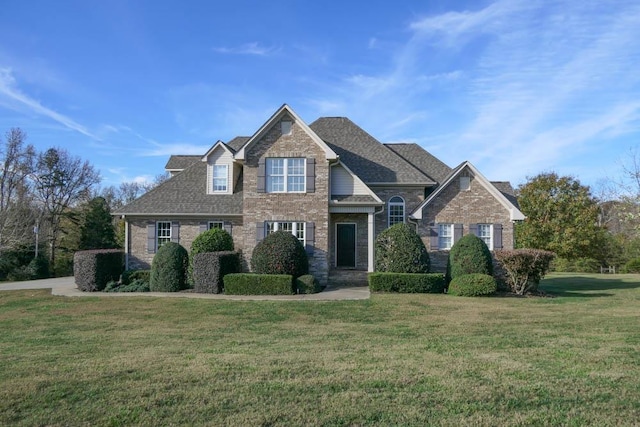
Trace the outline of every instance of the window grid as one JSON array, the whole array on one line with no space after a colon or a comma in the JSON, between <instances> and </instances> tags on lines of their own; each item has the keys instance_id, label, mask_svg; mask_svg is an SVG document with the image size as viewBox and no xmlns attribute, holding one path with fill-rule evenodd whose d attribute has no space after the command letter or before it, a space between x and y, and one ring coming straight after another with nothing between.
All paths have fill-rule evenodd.
<instances>
[{"instance_id":1,"label":"window grid","mask_svg":"<svg viewBox=\"0 0 640 427\"><path fill-rule=\"evenodd\" d=\"M439 228L438 239L439 239L438 244L439 249L451 249L453 241L453 224L439 224Z\"/></svg>"},{"instance_id":2,"label":"window grid","mask_svg":"<svg viewBox=\"0 0 640 427\"><path fill-rule=\"evenodd\" d=\"M489 249L492 249L492 225L490 224L477 224L477 234L485 243Z\"/></svg>"},{"instance_id":3,"label":"window grid","mask_svg":"<svg viewBox=\"0 0 640 427\"><path fill-rule=\"evenodd\" d=\"M404 215L404 201L400 196L395 196L390 199L389 204L388 225L389 227L395 224L400 223L404 223L405 220Z\"/></svg>"},{"instance_id":4,"label":"window grid","mask_svg":"<svg viewBox=\"0 0 640 427\"><path fill-rule=\"evenodd\" d=\"M208 228L209 230L214 229L223 229L223 221L210 221L208 224Z\"/></svg>"},{"instance_id":5,"label":"window grid","mask_svg":"<svg viewBox=\"0 0 640 427\"><path fill-rule=\"evenodd\" d=\"M267 192L306 192L306 177L305 172L306 158L268 158L266 161L266 175Z\"/></svg>"},{"instance_id":6,"label":"window grid","mask_svg":"<svg viewBox=\"0 0 640 427\"><path fill-rule=\"evenodd\" d=\"M213 192L227 192L228 184L228 165L213 165Z\"/></svg>"},{"instance_id":7,"label":"window grid","mask_svg":"<svg viewBox=\"0 0 640 427\"><path fill-rule=\"evenodd\" d=\"M157 242L157 246L158 250L162 245L171 241L171 222L167 221L163 221L161 222L157 222L156 228Z\"/></svg>"},{"instance_id":8,"label":"window grid","mask_svg":"<svg viewBox=\"0 0 640 427\"><path fill-rule=\"evenodd\" d=\"M267 234L270 234L276 231L285 231L291 233L305 246L305 222L267 222L266 226Z\"/></svg>"}]
</instances>

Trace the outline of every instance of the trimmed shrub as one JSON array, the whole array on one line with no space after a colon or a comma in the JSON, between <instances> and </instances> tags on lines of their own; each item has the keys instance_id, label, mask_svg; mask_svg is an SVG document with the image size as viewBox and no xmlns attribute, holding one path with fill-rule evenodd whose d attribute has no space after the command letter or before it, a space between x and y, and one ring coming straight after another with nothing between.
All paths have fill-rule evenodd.
<instances>
[{"instance_id":1,"label":"trimmed shrub","mask_svg":"<svg viewBox=\"0 0 640 427\"><path fill-rule=\"evenodd\" d=\"M225 229L213 228L199 234L194 240L191 246L190 252L189 269L189 274L190 282L193 283L193 259L196 254L210 252L233 251L234 247L233 238Z\"/></svg>"},{"instance_id":2,"label":"trimmed shrub","mask_svg":"<svg viewBox=\"0 0 640 427\"><path fill-rule=\"evenodd\" d=\"M495 279L491 276L484 274L476 274L478 273L459 276L451 281L448 288L448 292L450 295L474 297L475 296L487 296L495 293L497 289L497 284Z\"/></svg>"},{"instance_id":3,"label":"trimmed shrub","mask_svg":"<svg viewBox=\"0 0 640 427\"><path fill-rule=\"evenodd\" d=\"M128 285L135 280L146 282L148 284L150 281L150 276L151 270L127 270L122 273L121 280L122 285Z\"/></svg>"},{"instance_id":4,"label":"trimmed shrub","mask_svg":"<svg viewBox=\"0 0 640 427\"><path fill-rule=\"evenodd\" d=\"M254 273L261 274L280 274L291 275L295 278L309 273L307 254L303 246L297 238L290 233L285 231L277 231L267 235L262 241L257 244L253 251L251 262L251 268Z\"/></svg>"},{"instance_id":5,"label":"trimmed shrub","mask_svg":"<svg viewBox=\"0 0 640 427\"><path fill-rule=\"evenodd\" d=\"M375 242L375 271L380 272L411 273L428 273L430 268L430 259L425 246L422 240L412 227L404 223L398 223L386 229L379 234Z\"/></svg>"},{"instance_id":6,"label":"trimmed shrub","mask_svg":"<svg viewBox=\"0 0 640 427\"><path fill-rule=\"evenodd\" d=\"M293 275L273 274L237 273L233 274L229 274L224 277L224 286L225 294L234 295L288 295L296 293Z\"/></svg>"},{"instance_id":7,"label":"trimmed shrub","mask_svg":"<svg viewBox=\"0 0 640 427\"><path fill-rule=\"evenodd\" d=\"M491 253L484 241L477 236L472 234L467 234L458 240L453 246L450 251L447 266L447 283L459 276L470 274L480 274L493 275L493 262Z\"/></svg>"},{"instance_id":8,"label":"trimmed shrub","mask_svg":"<svg viewBox=\"0 0 640 427\"><path fill-rule=\"evenodd\" d=\"M432 273L426 274L422 273L393 273L377 272L368 274L368 279L369 287L372 292L387 292L410 293L443 293L445 288L445 276L440 273Z\"/></svg>"},{"instance_id":9,"label":"trimmed shrub","mask_svg":"<svg viewBox=\"0 0 640 427\"><path fill-rule=\"evenodd\" d=\"M551 263L556 255L552 252L535 249L517 249L515 250L503 250L494 252L496 259L501 263L507 274L507 283L509 284L511 291L519 295L523 295L527 293L536 291L540 281L549 270Z\"/></svg>"},{"instance_id":10,"label":"trimmed shrub","mask_svg":"<svg viewBox=\"0 0 640 427\"><path fill-rule=\"evenodd\" d=\"M84 291L99 291L103 290L109 281L117 281L123 271L124 257L124 251L116 249L101 249L97 250L79 251L74 254L74 272L75 282L79 290Z\"/></svg>"},{"instance_id":11,"label":"trimmed shrub","mask_svg":"<svg viewBox=\"0 0 640 427\"><path fill-rule=\"evenodd\" d=\"M193 265L194 291L201 293L213 293L217 294L223 292L223 277L228 274L240 272L240 262L238 253L231 251L225 251L221 252L214 252L196 253L192 260Z\"/></svg>"},{"instance_id":12,"label":"trimmed shrub","mask_svg":"<svg viewBox=\"0 0 640 427\"><path fill-rule=\"evenodd\" d=\"M296 286L298 294L308 294L319 293L324 289L313 275L308 274L299 277L295 279Z\"/></svg>"},{"instance_id":13,"label":"trimmed shrub","mask_svg":"<svg viewBox=\"0 0 640 427\"><path fill-rule=\"evenodd\" d=\"M636 259L629 260L624 266L624 271L627 273L640 273L640 258L634 258Z\"/></svg>"},{"instance_id":14,"label":"trimmed shrub","mask_svg":"<svg viewBox=\"0 0 640 427\"><path fill-rule=\"evenodd\" d=\"M103 292L150 292L149 283L144 281L140 279L133 279L130 283L126 285L119 282L112 281L108 283Z\"/></svg>"},{"instance_id":15,"label":"trimmed shrub","mask_svg":"<svg viewBox=\"0 0 640 427\"><path fill-rule=\"evenodd\" d=\"M161 246L154 257L152 263L149 286L152 292L176 292L187 288L187 271L189 258L186 249L177 243L173 242L168 242Z\"/></svg>"}]
</instances>

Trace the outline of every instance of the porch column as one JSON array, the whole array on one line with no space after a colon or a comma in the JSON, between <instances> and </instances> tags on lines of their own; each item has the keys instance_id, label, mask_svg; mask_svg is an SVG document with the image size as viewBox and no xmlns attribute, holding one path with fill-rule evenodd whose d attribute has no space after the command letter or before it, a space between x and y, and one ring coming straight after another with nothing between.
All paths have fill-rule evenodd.
<instances>
[{"instance_id":1,"label":"porch column","mask_svg":"<svg viewBox=\"0 0 640 427\"><path fill-rule=\"evenodd\" d=\"M368 272L374 272L374 232L375 228L374 213L370 212L368 215Z\"/></svg>"},{"instance_id":2,"label":"porch column","mask_svg":"<svg viewBox=\"0 0 640 427\"><path fill-rule=\"evenodd\" d=\"M125 239L124 245L125 251L125 270L129 270L129 254L130 250L129 245L129 223L127 219L123 216L124 221Z\"/></svg>"}]
</instances>

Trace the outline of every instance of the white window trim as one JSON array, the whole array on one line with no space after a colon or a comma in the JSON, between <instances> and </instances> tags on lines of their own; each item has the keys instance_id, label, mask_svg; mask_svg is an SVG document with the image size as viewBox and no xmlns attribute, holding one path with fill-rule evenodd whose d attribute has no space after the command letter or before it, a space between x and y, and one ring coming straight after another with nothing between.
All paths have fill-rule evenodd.
<instances>
[{"instance_id":1,"label":"white window trim","mask_svg":"<svg viewBox=\"0 0 640 427\"><path fill-rule=\"evenodd\" d=\"M493 250L493 243L494 239L493 224L489 223L478 223L477 225L476 223L477 230L477 234L484 242L484 238L485 237L481 236L480 230L481 226L488 226L489 228L489 243L485 242L490 250Z\"/></svg>"},{"instance_id":2,"label":"white window trim","mask_svg":"<svg viewBox=\"0 0 640 427\"><path fill-rule=\"evenodd\" d=\"M267 193L306 193L306 175L307 171L306 158L298 157L285 158L283 157L274 157L270 158L267 158L265 162L265 189ZM303 170L302 177L303 179L302 190L297 191L289 190L288 187L288 180L289 176L288 171L289 166L288 164L290 159L302 160L303 166ZM270 174L270 163L274 160L283 160L283 175L275 175L279 177L282 176L283 178L283 191L273 191L270 187L270 183L269 176L275 176ZM299 175L291 175L294 176L301 176Z\"/></svg>"},{"instance_id":3,"label":"white window trim","mask_svg":"<svg viewBox=\"0 0 640 427\"><path fill-rule=\"evenodd\" d=\"M291 224L291 234L295 236L302 243L303 247L306 247L306 238L307 236L306 223L302 221L266 221L265 227L266 235L276 231L279 231L281 224ZM303 239L298 238L297 233L301 225L302 227ZM274 227L270 230L271 225Z\"/></svg>"},{"instance_id":4,"label":"white window trim","mask_svg":"<svg viewBox=\"0 0 640 427\"><path fill-rule=\"evenodd\" d=\"M405 215L406 211L405 206L405 201L403 197L395 195L397 196L393 196L389 199L388 206L388 220L387 224L389 228L390 227L395 224L400 222L396 222L393 224L391 224L391 217L392 219L391 211L391 207L394 206L402 206L402 223L405 223ZM391 200L395 198L397 198L396 197L402 200L402 202L392 202Z\"/></svg>"},{"instance_id":5,"label":"white window trim","mask_svg":"<svg viewBox=\"0 0 640 427\"><path fill-rule=\"evenodd\" d=\"M210 230L214 228L217 228L224 229L224 221L209 221L208 224L207 229ZM214 226L217 224L221 225L218 227Z\"/></svg>"},{"instance_id":6,"label":"white window trim","mask_svg":"<svg viewBox=\"0 0 640 427\"><path fill-rule=\"evenodd\" d=\"M156 224L156 251L164 244L170 242L171 242L172 236L172 222L170 221L157 221ZM160 224L168 224L168 236L160 236ZM163 240L162 245L160 239L162 238Z\"/></svg>"},{"instance_id":7,"label":"white window trim","mask_svg":"<svg viewBox=\"0 0 640 427\"><path fill-rule=\"evenodd\" d=\"M211 166L211 193L228 193L230 188L229 181L229 169L230 169L228 164L215 164ZM216 190L215 185L215 172L216 168L224 168L226 173L225 174L225 190Z\"/></svg>"},{"instance_id":8,"label":"white window trim","mask_svg":"<svg viewBox=\"0 0 640 427\"><path fill-rule=\"evenodd\" d=\"M438 249L441 250L450 250L452 247L454 243L454 224L452 223L441 223L439 224L438 225ZM449 229L450 240L450 244L451 245L447 246L442 245L442 241L444 237L443 235L442 237L442 231L445 227Z\"/></svg>"}]
</instances>

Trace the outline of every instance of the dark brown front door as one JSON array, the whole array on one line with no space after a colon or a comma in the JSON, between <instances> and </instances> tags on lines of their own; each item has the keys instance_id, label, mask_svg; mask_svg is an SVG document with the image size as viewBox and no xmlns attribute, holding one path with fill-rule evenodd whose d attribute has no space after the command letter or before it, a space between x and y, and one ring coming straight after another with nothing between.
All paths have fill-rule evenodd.
<instances>
[{"instance_id":1,"label":"dark brown front door","mask_svg":"<svg viewBox=\"0 0 640 427\"><path fill-rule=\"evenodd\" d=\"M356 267L356 224L336 224L336 267Z\"/></svg>"}]
</instances>

